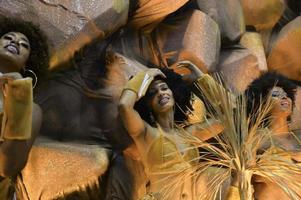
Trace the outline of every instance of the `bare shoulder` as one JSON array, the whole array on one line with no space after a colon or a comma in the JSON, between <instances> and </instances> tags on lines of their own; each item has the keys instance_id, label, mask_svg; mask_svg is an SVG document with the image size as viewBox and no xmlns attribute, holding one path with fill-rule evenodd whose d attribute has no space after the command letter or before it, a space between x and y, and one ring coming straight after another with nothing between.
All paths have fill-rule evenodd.
<instances>
[{"instance_id":1,"label":"bare shoulder","mask_svg":"<svg viewBox=\"0 0 301 200\"><path fill-rule=\"evenodd\" d=\"M38 104L34 103L33 104L33 113L32 111L33 115L33 121L37 121L41 120L40 121L42 120L42 114L43 116L42 111L42 110L40 106Z\"/></svg>"},{"instance_id":2,"label":"bare shoulder","mask_svg":"<svg viewBox=\"0 0 301 200\"><path fill-rule=\"evenodd\" d=\"M32 134L34 139L37 135L39 133L42 122L42 116L43 118L42 110L38 104L34 103L33 104L32 121Z\"/></svg>"}]
</instances>

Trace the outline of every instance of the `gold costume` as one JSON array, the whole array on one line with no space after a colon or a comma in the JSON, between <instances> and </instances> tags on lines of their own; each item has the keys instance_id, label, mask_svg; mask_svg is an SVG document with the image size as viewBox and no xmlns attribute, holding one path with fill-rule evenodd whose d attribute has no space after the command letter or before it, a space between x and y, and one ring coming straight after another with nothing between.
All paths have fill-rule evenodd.
<instances>
[{"instance_id":1,"label":"gold costume","mask_svg":"<svg viewBox=\"0 0 301 200\"><path fill-rule=\"evenodd\" d=\"M142 158L147 175L150 181L150 185L147 192L154 194L149 196L154 196L158 199L174 200L181 199L197 199L197 193L201 191L197 190L196 178L192 176L194 171L192 166L194 162L198 162L199 153L196 148L190 148L186 151L182 153L179 149L174 139L169 136L160 128L159 129L160 135L152 141Z\"/></svg>"},{"instance_id":2,"label":"gold costume","mask_svg":"<svg viewBox=\"0 0 301 200\"><path fill-rule=\"evenodd\" d=\"M199 150L192 145L186 144L187 146L183 152L181 152L175 140L169 135L168 135L159 127L160 135L152 141L142 158L147 176L150 182L148 189L147 187L148 194L143 197L142 200L158 199L171 200L183 199L190 200L201 200L203 196L201 195L206 192L208 182L211 176L219 170L223 170L223 169L212 167L199 174L194 166L199 162ZM230 186L228 182L223 185L217 199L240 200L238 188ZM182 135L187 133L178 133Z\"/></svg>"},{"instance_id":3,"label":"gold costume","mask_svg":"<svg viewBox=\"0 0 301 200\"><path fill-rule=\"evenodd\" d=\"M0 199L3 200L11 200L13 197L14 190L12 180L9 178L1 178L0 176Z\"/></svg>"},{"instance_id":4,"label":"gold costume","mask_svg":"<svg viewBox=\"0 0 301 200\"><path fill-rule=\"evenodd\" d=\"M32 91L32 79L28 78L16 79L16 80L8 78L6 82L3 87L0 95L3 95L3 99L1 98L3 104L3 108L1 108L0 119L3 122L0 124L1 128L0 141L1 143L7 139L12 140L12 139L23 140L31 139L32 119L33 96ZM12 199L14 191L14 186L13 181L10 177L2 178L0 177L0 200Z\"/></svg>"},{"instance_id":5,"label":"gold costume","mask_svg":"<svg viewBox=\"0 0 301 200\"><path fill-rule=\"evenodd\" d=\"M265 178L259 177L261 176L256 176L254 179L254 197L259 200L270 199L274 199L289 200L291 199L288 195L277 183L273 182L272 181ZM283 154L282 158L286 161L292 165L297 164L300 168L301 170L301 163L297 163L295 162L293 157L285 150L278 147L270 147L272 148L268 149L266 153L272 153ZM286 182L287 187L292 189L298 195L301 197L301 174L299 173L292 172L294 175L294 182ZM277 172L280 173L288 173L284 171L285 172Z\"/></svg>"},{"instance_id":6,"label":"gold costume","mask_svg":"<svg viewBox=\"0 0 301 200\"><path fill-rule=\"evenodd\" d=\"M31 138L32 120L32 108L33 104L32 83L32 78L21 78L23 79L10 80L10 78L4 86L3 91L3 116L2 123L0 140L11 139L25 140Z\"/></svg>"}]
</instances>

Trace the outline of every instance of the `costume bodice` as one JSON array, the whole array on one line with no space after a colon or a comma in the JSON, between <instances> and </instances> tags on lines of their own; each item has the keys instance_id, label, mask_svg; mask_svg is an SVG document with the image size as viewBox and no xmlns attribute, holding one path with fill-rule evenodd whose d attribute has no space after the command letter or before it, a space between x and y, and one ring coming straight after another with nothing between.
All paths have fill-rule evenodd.
<instances>
[{"instance_id":1,"label":"costume bodice","mask_svg":"<svg viewBox=\"0 0 301 200\"><path fill-rule=\"evenodd\" d=\"M144 159L146 163L145 163L147 171L148 171L149 175L154 174L158 175L163 174L177 173L182 170L186 169L198 161L199 153L197 148L190 144L185 143L185 137L177 136L181 139L178 140L185 145L185 147L182 153L174 138L165 133L160 126L158 127L159 135L152 142L149 146ZM177 134L179 133L174 133Z\"/></svg>"}]
</instances>

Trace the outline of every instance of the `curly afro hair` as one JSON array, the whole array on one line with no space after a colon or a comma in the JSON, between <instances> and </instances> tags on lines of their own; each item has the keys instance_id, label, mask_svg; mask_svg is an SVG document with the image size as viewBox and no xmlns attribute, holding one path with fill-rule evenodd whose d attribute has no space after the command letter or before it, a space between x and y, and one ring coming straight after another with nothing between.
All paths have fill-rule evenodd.
<instances>
[{"instance_id":1,"label":"curly afro hair","mask_svg":"<svg viewBox=\"0 0 301 200\"><path fill-rule=\"evenodd\" d=\"M279 87L283 88L283 90L287 93L288 97L292 100L293 106L295 102L295 95L297 87L297 85L289 79L281 75L274 72L267 72L262 75L251 83L245 92L245 94L247 102L247 111L248 115L253 114L255 114L262 100L268 99L267 98L272 88L276 86Z\"/></svg>"},{"instance_id":2,"label":"curly afro hair","mask_svg":"<svg viewBox=\"0 0 301 200\"><path fill-rule=\"evenodd\" d=\"M188 110L193 110L191 103L192 88L193 86L192 85L187 83L182 80L182 76L176 73L172 70L167 68L160 68L161 71L165 74L166 78L156 77L155 76L155 80L161 80L165 82L171 90L176 103L174 117L175 123L180 124L181 124L186 121L188 117L187 114ZM135 104L134 109L139 113L143 120L147 122L152 126L156 127L156 123L154 118L153 120L152 112L151 108L149 106L150 95L148 95L148 90L146 94L144 97L143 97Z\"/></svg>"},{"instance_id":3,"label":"curly afro hair","mask_svg":"<svg viewBox=\"0 0 301 200\"><path fill-rule=\"evenodd\" d=\"M49 62L49 53L48 48L47 39L43 32L35 25L33 23L21 20L22 19L3 17L5 16L0 16L0 37L9 32L19 32L25 35L29 39L31 52L29 57L26 63L26 69L30 69L30 70L34 71L40 82L46 74L48 68Z\"/></svg>"}]
</instances>

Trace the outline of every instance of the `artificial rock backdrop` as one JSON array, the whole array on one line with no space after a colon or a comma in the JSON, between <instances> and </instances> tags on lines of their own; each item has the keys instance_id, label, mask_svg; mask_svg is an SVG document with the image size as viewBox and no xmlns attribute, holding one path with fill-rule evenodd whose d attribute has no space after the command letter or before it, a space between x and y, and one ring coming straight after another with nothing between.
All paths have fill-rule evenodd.
<instances>
[{"instance_id":1,"label":"artificial rock backdrop","mask_svg":"<svg viewBox=\"0 0 301 200\"><path fill-rule=\"evenodd\" d=\"M0 13L6 16L19 17L39 25L45 31L49 38L49 43L51 50L51 69L55 68L72 57L75 51L92 41L105 39L123 26L122 36L116 38L112 49L126 57L139 58L157 65L172 67L176 61L186 59L193 61L205 72L223 72L227 82L232 89L242 93L249 83L263 72L269 70L275 70L296 81L301 81L301 35L300 0L266 0L258 2L257 0L91 0L87 1L83 0L1 0L0 5ZM301 129L300 89L298 94L292 127L296 129Z\"/></svg>"},{"instance_id":2,"label":"artificial rock backdrop","mask_svg":"<svg viewBox=\"0 0 301 200\"><path fill-rule=\"evenodd\" d=\"M128 79L140 70L144 70L145 66L141 63L152 63L158 66L174 68L177 61L182 60L189 60L193 62L204 72L222 72L229 87L236 92L243 92L249 84L263 72L274 70L292 79L301 83L301 17L300 19L301 0L155 0L0 0L0 13L6 16L19 17L33 22L41 27L48 37L51 54L50 70L62 68L78 50L90 43L111 44L106 48L110 51L111 59L106 66L106 78L100 77L105 86L103 93L113 96L111 103L105 99L98 104L100 110L107 115L100 118L98 122L104 132L117 138L117 143L127 143L120 146L126 146L128 141L118 134L123 131L118 125L117 103L123 86ZM291 125L293 130L301 130L301 86L297 92L296 102ZM38 144L33 149L33 154L41 149ZM136 178L138 183L141 179L138 174ZM90 69L86 69L87 73L91 74ZM179 73L186 73L177 68ZM115 125L110 122L115 121Z\"/></svg>"},{"instance_id":3,"label":"artificial rock backdrop","mask_svg":"<svg viewBox=\"0 0 301 200\"><path fill-rule=\"evenodd\" d=\"M266 0L258 2L257 0L91 0L87 1L83 0L1 0L0 5L0 13L6 16L19 17L39 25L45 31L49 38L49 43L51 50L51 60L50 67L54 69L72 57L74 52L92 41L101 41L122 28L120 37L114 37L114 44L111 49L126 57L142 60L166 67L173 67L173 64L179 60L188 59L195 63L205 72L222 72L231 89L242 93L251 81L265 71L270 70L275 70L294 80L301 81L301 59L299 55L301 50L301 35L300 0ZM298 94L292 127L296 129L301 129L300 89Z\"/></svg>"}]
</instances>

